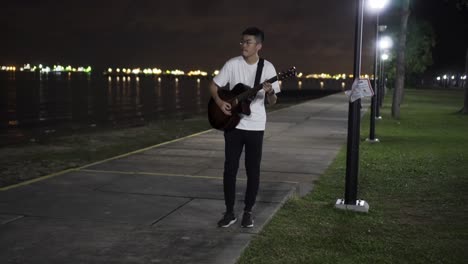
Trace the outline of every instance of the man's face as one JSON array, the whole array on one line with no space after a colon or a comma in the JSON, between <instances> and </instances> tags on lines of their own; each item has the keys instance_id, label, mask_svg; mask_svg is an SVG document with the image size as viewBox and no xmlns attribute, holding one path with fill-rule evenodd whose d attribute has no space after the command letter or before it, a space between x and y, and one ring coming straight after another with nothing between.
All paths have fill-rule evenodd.
<instances>
[{"instance_id":1,"label":"man's face","mask_svg":"<svg viewBox=\"0 0 468 264\"><path fill-rule=\"evenodd\" d=\"M241 50L244 57L250 57L254 55L261 49L262 45L261 43L258 43L255 37L256 36L248 35L243 35L241 40L240 43Z\"/></svg>"}]
</instances>

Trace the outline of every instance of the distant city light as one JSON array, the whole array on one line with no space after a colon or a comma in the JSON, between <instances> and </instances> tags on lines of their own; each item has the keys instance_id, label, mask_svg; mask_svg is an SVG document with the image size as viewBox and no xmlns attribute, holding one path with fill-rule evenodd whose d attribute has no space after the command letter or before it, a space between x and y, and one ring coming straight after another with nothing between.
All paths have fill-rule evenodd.
<instances>
[{"instance_id":1,"label":"distant city light","mask_svg":"<svg viewBox=\"0 0 468 264\"><path fill-rule=\"evenodd\" d=\"M211 74L201 69L193 70L186 72L180 69L170 70L165 70L155 67L145 67L147 68L139 67L123 67L119 68L115 67L109 67L102 71L101 73L110 77L117 76L115 77L121 76L116 81L122 81L129 82L133 79L129 75L133 75L137 77L141 77L141 75L160 75L185 76L193 77L196 82L201 83L202 77L206 77ZM50 66L39 64L35 65L28 63L21 66L7 65L0 66L0 71L22 71L39 72L45 74L51 73L58 74L68 73L69 77L71 72L76 72L91 73L93 69L91 66L83 66L63 65L57 64ZM344 73L331 74L329 73L311 73L299 72L296 78L315 79L322 79L345 80L348 78L352 78L352 76ZM461 75L454 75L450 74L447 78L461 78ZM210 75L213 76L218 75L220 71L216 70ZM173 78L176 82L180 81L180 78ZM138 78L134 79L138 81L142 81ZM161 78L158 78L158 82L161 82ZM368 77L368 75L363 75L363 77Z\"/></svg>"},{"instance_id":2,"label":"distant city light","mask_svg":"<svg viewBox=\"0 0 468 264\"><path fill-rule=\"evenodd\" d=\"M198 70L193 71L188 72L188 74L186 75L191 76L197 76L201 75L202 76L206 76L208 75L207 72L202 71Z\"/></svg>"},{"instance_id":3,"label":"distant city light","mask_svg":"<svg viewBox=\"0 0 468 264\"><path fill-rule=\"evenodd\" d=\"M45 66L42 64L36 65L32 65L28 63L27 63L20 67L19 68L20 71L27 71L34 72L38 70L39 72L44 73L48 73L52 71L56 73L69 72L74 72L79 71L88 73L92 71L92 68L89 66L85 68L83 67L79 67L78 70L70 65L69 65L65 67L61 65L53 65L53 67ZM16 66L1 66L1 71L16 71Z\"/></svg>"},{"instance_id":4,"label":"distant city light","mask_svg":"<svg viewBox=\"0 0 468 264\"><path fill-rule=\"evenodd\" d=\"M175 75L184 75L185 74L184 71L182 71L177 69L175 70L170 71L170 74Z\"/></svg>"}]
</instances>

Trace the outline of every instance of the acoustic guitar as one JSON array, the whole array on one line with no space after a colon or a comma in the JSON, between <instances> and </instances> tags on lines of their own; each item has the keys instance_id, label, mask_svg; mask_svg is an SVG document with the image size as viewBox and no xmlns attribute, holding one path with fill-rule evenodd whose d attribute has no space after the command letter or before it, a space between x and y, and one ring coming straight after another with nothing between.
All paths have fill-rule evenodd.
<instances>
[{"instance_id":1,"label":"acoustic guitar","mask_svg":"<svg viewBox=\"0 0 468 264\"><path fill-rule=\"evenodd\" d=\"M231 104L231 115L226 115L219 107L212 97L208 103L208 118L210 123L213 128L224 131L235 128L240 121L241 115L239 114L250 115L250 104L253 98L256 96L257 92L263 88L263 83L260 84L252 88L239 82L232 90L228 91L229 90L218 89L218 94L221 99ZM264 81L271 83L291 77L296 75L296 68L292 67L287 71L281 72L276 76Z\"/></svg>"}]
</instances>

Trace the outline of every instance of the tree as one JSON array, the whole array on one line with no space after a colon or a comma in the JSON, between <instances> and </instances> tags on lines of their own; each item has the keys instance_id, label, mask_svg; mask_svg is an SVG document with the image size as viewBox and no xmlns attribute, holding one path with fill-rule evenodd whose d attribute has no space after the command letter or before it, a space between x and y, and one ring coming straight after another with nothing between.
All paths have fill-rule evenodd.
<instances>
[{"instance_id":1,"label":"tree","mask_svg":"<svg viewBox=\"0 0 468 264\"><path fill-rule=\"evenodd\" d=\"M406 40L407 32L408 18L410 14L410 7L409 9L410 0L403 0L402 12L400 20L400 30L397 45L397 55L396 68L395 85L393 93L392 110L392 117L396 119L400 119L400 106L404 89L405 77L405 60Z\"/></svg>"},{"instance_id":2,"label":"tree","mask_svg":"<svg viewBox=\"0 0 468 264\"><path fill-rule=\"evenodd\" d=\"M468 85L466 82L466 78L465 80L465 84L464 82L465 88L464 105L462 109L459 112L463 114L468 114ZM467 47L465 62L465 76L467 76L468 74L468 49ZM468 6L468 2L467 0L467 4Z\"/></svg>"},{"instance_id":3,"label":"tree","mask_svg":"<svg viewBox=\"0 0 468 264\"><path fill-rule=\"evenodd\" d=\"M427 21L410 17L408 21L407 36L405 56L405 79L416 80L420 75L426 71L429 66L433 64L432 50L435 45L435 34L432 25ZM387 64L387 78L391 81L395 81L396 69L395 55L391 55ZM389 32L393 39L398 39L398 34L395 32Z\"/></svg>"},{"instance_id":4,"label":"tree","mask_svg":"<svg viewBox=\"0 0 468 264\"><path fill-rule=\"evenodd\" d=\"M468 86L466 83L466 79L465 81L465 88L464 105L462 109L459 112L463 114L468 114ZM468 10L468 0L457 0L456 3L457 8L461 10ZM463 75L467 76L468 74L468 48L467 46L465 61L465 74Z\"/></svg>"}]
</instances>

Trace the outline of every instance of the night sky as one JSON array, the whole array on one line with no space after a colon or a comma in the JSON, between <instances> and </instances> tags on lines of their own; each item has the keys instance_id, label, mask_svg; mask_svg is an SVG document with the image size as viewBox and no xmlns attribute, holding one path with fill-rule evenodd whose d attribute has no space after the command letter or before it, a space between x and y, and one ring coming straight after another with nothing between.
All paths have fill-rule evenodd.
<instances>
[{"instance_id":1,"label":"night sky","mask_svg":"<svg viewBox=\"0 0 468 264\"><path fill-rule=\"evenodd\" d=\"M180 69L184 70L199 69L210 71L220 68L227 59L240 54L238 42L242 31L249 26L254 25L264 29L266 36L261 55L274 63L278 71L294 65L302 72L352 73L354 51L355 0L308 0L286 1L269 0L245 1L210 0L136 1L124 0L102 1L18 1L5 2L0 10L1 33L0 50L0 64L44 63L49 65L54 64L91 65L95 67L159 67L163 69ZM433 67L463 67L468 34L466 14L448 7L443 0L423 1L415 0L413 14L426 18L433 23L439 36L448 40L437 42L438 46L434 52L436 63ZM374 15L366 11L364 23L363 58L362 73L372 72L373 61ZM382 21L396 18L396 9L393 3L381 15ZM451 26L457 36L455 45L451 34L446 34L445 26Z\"/></svg>"}]
</instances>

